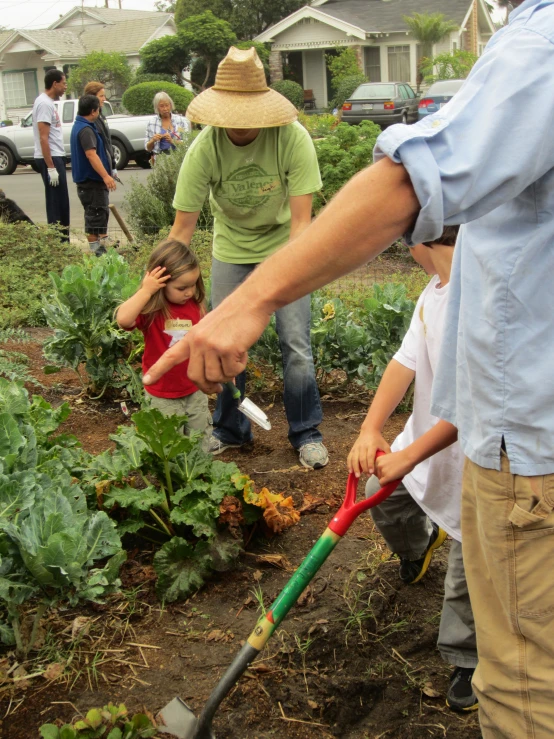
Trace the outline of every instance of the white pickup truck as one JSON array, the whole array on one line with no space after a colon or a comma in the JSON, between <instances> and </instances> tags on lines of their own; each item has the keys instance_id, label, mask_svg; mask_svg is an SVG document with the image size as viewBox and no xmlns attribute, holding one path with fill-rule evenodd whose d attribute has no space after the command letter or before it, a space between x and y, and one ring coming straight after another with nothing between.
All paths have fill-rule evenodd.
<instances>
[{"instance_id":1,"label":"white pickup truck","mask_svg":"<svg viewBox=\"0 0 554 739\"><path fill-rule=\"evenodd\" d=\"M116 169L122 170L132 158L140 167L148 168L150 156L144 147L144 141L147 123L151 116L132 116L121 114L114 114L110 103L106 101L103 108L111 133ZM31 112L21 122L19 126L0 127L0 175L8 175L14 172L18 164L29 164L34 167L34 141ZM77 112L78 100L70 99L55 102L62 125L66 155L70 158L70 133Z\"/></svg>"}]
</instances>

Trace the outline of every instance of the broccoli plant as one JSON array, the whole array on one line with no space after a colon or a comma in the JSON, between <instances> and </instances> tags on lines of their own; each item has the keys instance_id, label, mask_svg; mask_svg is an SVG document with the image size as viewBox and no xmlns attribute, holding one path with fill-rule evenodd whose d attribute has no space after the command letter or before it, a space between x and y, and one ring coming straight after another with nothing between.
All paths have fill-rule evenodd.
<instances>
[{"instance_id":1,"label":"broccoli plant","mask_svg":"<svg viewBox=\"0 0 554 739\"><path fill-rule=\"evenodd\" d=\"M86 256L82 264L66 266L61 276L50 273L55 291L44 301L43 310L48 326L54 330L53 336L44 342L44 356L55 365L69 367L76 372L85 390L92 396L100 397L109 386L120 387L128 382L129 371L124 368L130 348L130 334L118 327L114 319L114 313L119 303L134 293L138 286L138 278L131 277L127 263L113 249L101 258ZM86 370L86 378L81 371L81 366Z\"/></svg>"}]
</instances>

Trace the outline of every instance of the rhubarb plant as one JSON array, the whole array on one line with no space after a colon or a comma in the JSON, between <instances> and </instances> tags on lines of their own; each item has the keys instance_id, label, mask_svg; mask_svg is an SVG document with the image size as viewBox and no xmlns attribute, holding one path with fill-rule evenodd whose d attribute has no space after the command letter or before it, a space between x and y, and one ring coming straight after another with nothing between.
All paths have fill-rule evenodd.
<instances>
[{"instance_id":1,"label":"rhubarb plant","mask_svg":"<svg viewBox=\"0 0 554 739\"><path fill-rule=\"evenodd\" d=\"M116 444L116 451L107 451L96 457L83 475L83 482L88 484L89 500L94 496L103 508L119 519L119 533L136 533L162 543L153 560L158 577L157 589L160 597L167 601L182 599L201 586L213 571L225 571L233 564L242 548L242 527L253 523L263 516L268 498L253 495L253 483L247 475L242 475L235 464L215 460L201 449L200 434L184 436L180 431L187 417L165 417L156 409L146 409L133 415L134 427L122 427L112 438ZM279 504L283 496L271 496L270 504Z\"/></svg>"}]
</instances>

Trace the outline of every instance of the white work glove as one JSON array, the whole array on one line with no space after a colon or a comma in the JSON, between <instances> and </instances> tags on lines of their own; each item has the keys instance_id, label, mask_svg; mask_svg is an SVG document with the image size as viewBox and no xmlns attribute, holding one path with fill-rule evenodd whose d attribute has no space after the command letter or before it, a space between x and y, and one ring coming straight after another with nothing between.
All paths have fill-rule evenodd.
<instances>
[{"instance_id":1,"label":"white work glove","mask_svg":"<svg viewBox=\"0 0 554 739\"><path fill-rule=\"evenodd\" d=\"M59 184L59 174L56 168L55 167L53 168L48 168L48 172L49 184L54 187L58 186Z\"/></svg>"},{"instance_id":2,"label":"white work glove","mask_svg":"<svg viewBox=\"0 0 554 739\"><path fill-rule=\"evenodd\" d=\"M118 176L117 169L114 168L112 171L112 177L113 179L117 179Z\"/></svg>"}]
</instances>

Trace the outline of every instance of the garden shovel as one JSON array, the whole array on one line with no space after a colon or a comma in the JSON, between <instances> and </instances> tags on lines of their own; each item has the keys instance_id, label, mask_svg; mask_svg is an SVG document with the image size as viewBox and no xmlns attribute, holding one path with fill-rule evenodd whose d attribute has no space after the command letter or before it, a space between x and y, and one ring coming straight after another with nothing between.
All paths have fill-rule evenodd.
<instances>
[{"instance_id":1,"label":"garden shovel","mask_svg":"<svg viewBox=\"0 0 554 739\"><path fill-rule=\"evenodd\" d=\"M238 410L241 412L252 421L267 431L271 430L271 424L266 414L256 405L249 399L245 397L241 403L241 394L236 385L229 381L223 385L232 393L234 399L238 404Z\"/></svg>"},{"instance_id":2,"label":"garden shovel","mask_svg":"<svg viewBox=\"0 0 554 739\"><path fill-rule=\"evenodd\" d=\"M258 655L299 597L356 518L364 511L380 504L396 489L401 480L389 483L364 501L356 502L358 479L354 474L350 474L347 482L345 499L341 507L318 540L278 596L266 614L257 624L247 641L213 691L209 698L199 719L196 718L191 710L180 698L176 697L160 711L160 716L165 724L159 731L172 734L179 739L216 739L211 726L215 712L241 676ZM377 452L379 457L384 452Z\"/></svg>"}]
</instances>

